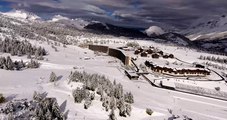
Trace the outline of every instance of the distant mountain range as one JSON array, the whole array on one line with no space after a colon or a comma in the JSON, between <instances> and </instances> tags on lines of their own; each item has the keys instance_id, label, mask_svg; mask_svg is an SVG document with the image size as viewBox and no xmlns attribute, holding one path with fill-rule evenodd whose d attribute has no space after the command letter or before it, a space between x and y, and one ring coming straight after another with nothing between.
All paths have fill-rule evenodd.
<instances>
[{"instance_id":1,"label":"distant mountain range","mask_svg":"<svg viewBox=\"0 0 227 120\"><path fill-rule=\"evenodd\" d=\"M223 39L227 38L227 16L223 15L222 16L208 17L201 18L196 21L187 29L183 31L184 35L185 33L189 39L194 40L198 40L209 41L214 40Z\"/></svg>"},{"instance_id":2,"label":"distant mountain range","mask_svg":"<svg viewBox=\"0 0 227 120\"><path fill-rule=\"evenodd\" d=\"M99 34L106 34L115 36L119 37L122 36L132 38L148 38L150 37L146 35L146 34L142 32L137 28L127 28L113 25L104 23L96 22L92 22L94 23L91 23L86 26L85 25L85 29L87 29L92 32Z\"/></svg>"},{"instance_id":3,"label":"distant mountain range","mask_svg":"<svg viewBox=\"0 0 227 120\"><path fill-rule=\"evenodd\" d=\"M5 13L0 13L1 21L0 26L6 27L1 29L0 30L0 34L2 30L2 32L15 30L14 33L19 32L20 35L29 34L29 36L39 35L47 37L49 39L57 39L62 40L62 36L69 36L85 35L89 34L90 35L94 34L99 35L107 35L119 37L127 37L133 39L140 39L153 40L159 42L174 44L184 46L196 46L199 48L207 50L212 50L220 52L227 52L227 17L224 15L218 17L206 18L202 18L198 20L194 23L187 29L180 32L169 32L164 30L164 34L158 35L153 34L149 37L143 28L130 28L119 26L114 25L97 21L92 21L84 20L80 18L74 19L70 19L66 17L59 15L55 15L52 19L48 20L44 20L35 14L24 11L15 10ZM52 36L54 32L55 37ZM159 28L157 27L150 27L153 28ZM7 28L5 24L8 24Z\"/></svg>"}]
</instances>

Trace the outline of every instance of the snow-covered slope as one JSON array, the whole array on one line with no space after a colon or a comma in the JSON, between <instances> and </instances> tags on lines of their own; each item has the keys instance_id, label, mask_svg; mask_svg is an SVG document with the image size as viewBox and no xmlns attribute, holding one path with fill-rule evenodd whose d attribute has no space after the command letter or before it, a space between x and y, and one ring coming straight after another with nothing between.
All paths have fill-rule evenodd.
<instances>
[{"instance_id":1,"label":"snow-covered slope","mask_svg":"<svg viewBox=\"0 0 227 120\"><path fill-rule=\"evenodd\" d=\"M40 19L40 17L36 15L35 14L20 10L13 10L5 13L1 13L4 15L10 17L22 19L32 20L36 20Z\"/></svg>"},{"instance_id":2,"label":"snow-covered slope","mask_svg":"<svg viewBox=\"0 0 227 120\"><path fill-rule=\"evenodd\" d=\"M167 33L165 33L161 35L160 35L152 38L155 38L155 41L160 42L168 43L173 44L175 44L181 46L192 46L193 44L188 38L183 35L177 33L169 32Z\"/></svg>"},{"instance_id":3,"label":"snow-covered slope","mask_svg":"<svg viewBox=\"0 0 227 120\"><path fill-rule=\"evenodd\" d=\"M186 30L183 32L185 33L189 36L186 36L192 40L211 40L222 39L227 37L227 16L223 15L222 16L208 17L201 18L199 19L195 22Z\"/></svg>"}]
</instances>

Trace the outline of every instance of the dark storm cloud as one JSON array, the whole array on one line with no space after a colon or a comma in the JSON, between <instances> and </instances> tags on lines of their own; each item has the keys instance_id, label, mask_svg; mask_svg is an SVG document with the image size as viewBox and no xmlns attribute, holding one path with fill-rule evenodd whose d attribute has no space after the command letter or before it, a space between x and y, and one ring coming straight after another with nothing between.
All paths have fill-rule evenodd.
<instances>
[{"instance_id":1,"label":"dark storm cloud","mask_svg":"<svg viewBox=\"0 0 227 120\"><path fill-rule=\"evenodd\" d=\"M186 27L194 20L200 17L207 16L215 16L227 13L227 9L226 8L227 4L227 0L4 0L5 2L9 2L12 8L20 9L24 9L31 12L45 16L49 16L59 14L70 17L70 18L81 17L92 19L100 20L106 22L113 23L121 25L147 27L155 23L164 23L179 27Z\"/></svg>"}]
</instances>

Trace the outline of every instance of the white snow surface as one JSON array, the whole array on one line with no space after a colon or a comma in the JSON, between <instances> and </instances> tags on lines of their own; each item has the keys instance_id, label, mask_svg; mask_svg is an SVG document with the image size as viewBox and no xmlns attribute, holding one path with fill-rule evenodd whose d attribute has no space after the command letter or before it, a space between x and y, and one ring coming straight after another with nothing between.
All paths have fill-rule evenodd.
<instances>
[{"instance_id":1,"label":"white snow surface","mask_svg":"<svg viewBox=\"0 0 227 120\"><path fill-rule=\"evenodd\" d=\"M34 91L43 92L48 92L48 97L56 97L59 104L60 104L67 100L66 110L69 110L68 119L71 120L107 120L109 113L104 110L98 97L92 102L92 106L86 110L83 108L83 104L75 104L72 96L72 90L83 85L79 83L68 83L68 77L74 66L80 71L85 71L89 73L98 73L107 76L112 81L116 80L116 82L122 84L126 92L131 91L134 96L135 103L132 104L132 115L129 117L121 117L117 116L118 120L159 120L168 119L171 115L169 114L167 109L172 109L174 114L182 116L182 115L186 115L196 120L226 120L227 116L226 112L227 108L227 102L225 101L178 92L153 87L141 77L138 81L131 81L124 74L124 70L122 70L122 63L115 58L107 56L96 56L93 51L75 46L67 46L67 48L62 47L58 47L59 52L55 52L55 50L51 48L51 46L44 42L42 43L31 39L32 44L45 47L50 54L44 57L48 59L48 61L41 61L41 67L37 69L28 69L21 71L10 71L0 70L0 92L6 96L8 100L24 98L32 99L32 95ZM201 53L183 47L167 46L149 41L137 40L138 43L143 46L154 46L162 50L167 53L172 53L180 59L190 62L191 61L201 61L197 59L201 54L206 55L210 55L205 53ZM198 85L210 88L214 88L214 86L220 86L222 91L227 91L227 86L221 82L195 82ZM124 45L122 41L129 41L126 39L117 38L109 39L105 39L111 41L108 45L115 46ZM63 77L55 83L49 83L49 76L52 71L57 75ZM147 107L150 108L155 112L151 116L147 115L145 111ZM12 59L17 60L23 59L25 61L27 60L26 56L20 57L13 56ZM0 53L1 56L8 56L9 54ZM94 40L106 40L101 38L96 38ZM109 63L109 61L116 61L116 63ZM188 84L194 84L194 82L189 82ZM153 76L155 80L158 77ZM88 60L84 58L91 58Z\"/></svg>"}]
</instances>

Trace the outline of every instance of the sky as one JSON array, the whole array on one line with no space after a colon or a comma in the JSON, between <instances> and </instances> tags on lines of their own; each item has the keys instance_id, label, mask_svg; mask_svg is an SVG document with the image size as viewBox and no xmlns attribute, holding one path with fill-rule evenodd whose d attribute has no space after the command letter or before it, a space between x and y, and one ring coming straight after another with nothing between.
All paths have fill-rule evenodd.
<instances>
[{"instance_id":1,"label":"sky","mask_svg":"<svg viewBox=\"0 0 227 120\"><path fill-rule=\"evenodd\" d=\"M28 11L36 14L42 17L46 17L47 18L57 14L71 18L81 18L100 21L109 23L117 25L137 27L148 27L154 25L163 25L163 24L177 27L178 28L185 28L189 26L192 22L201 17L208 16L220 16L227 13L227 0L0 0L0 11L4 12L9 11L13 9L20 9Z\"/></svg>"}]
</instances>

